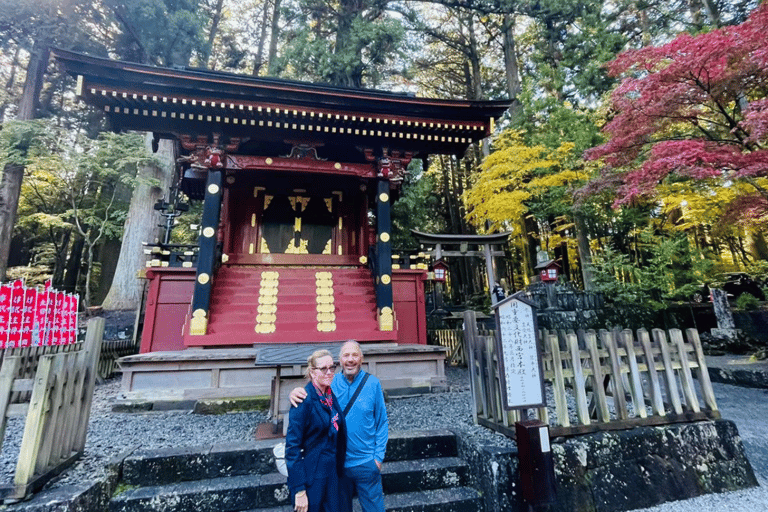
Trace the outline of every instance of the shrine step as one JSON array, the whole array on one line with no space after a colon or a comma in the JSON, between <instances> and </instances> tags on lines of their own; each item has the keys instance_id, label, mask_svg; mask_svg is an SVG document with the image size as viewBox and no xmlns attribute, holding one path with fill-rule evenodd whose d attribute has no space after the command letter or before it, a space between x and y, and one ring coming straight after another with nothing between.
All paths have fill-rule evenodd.
<instances>
[{"instance_id":1,"label":"shrine step","mask_svg":"<svg viewBox=\"0 0 768 512\"><path fill-rule=\"evenodd\" d=\"M192 510L204 512L257 511L261 512L291 510L285 477L276 472L271 450L276 440L232 444L135 452L121 461L120 491L110 500L109 511L114 512L142 512L156 509L171 512ZM393 433L388 443L387 459L382 468L382 481L387 512L421 511L426 512L455 512L481 509L480 493L468 486L469 477L467 464L457 456L457 444L454 434L448 431L421 431L417 432Z\"/></svg>"}]
</instances>

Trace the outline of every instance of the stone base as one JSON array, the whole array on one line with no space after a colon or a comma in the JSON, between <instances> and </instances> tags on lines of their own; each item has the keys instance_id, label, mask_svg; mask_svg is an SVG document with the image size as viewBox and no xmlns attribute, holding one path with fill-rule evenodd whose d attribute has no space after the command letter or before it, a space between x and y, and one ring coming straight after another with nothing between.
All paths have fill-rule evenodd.
<instances>
[{"instance_id":1,"label":"stone base","mask_svg":"<svg viewBox=\"0 0 768 512\"><path fill-rule=\"evenodd\" d=\"M710 334L714 337L721 338L725 338L729 339L734 340L738 337L739 333L738 329L722 328L714 328L710 330Z\"/></svg>"},{"instance_id":2,"label":"stone base","mask_svg":"<svg viewBox=\"0 0 768 512\"><path fill-rule=\"evenodd\" d=\"M118 362L122 375L122 388L115 405L119 407L142 406L147 403L181 402L194 404L201 400L270 396L274 379L277 374L277 366L255 365L259 348L241 348L237 349L190 349L170 352L154 352L123 357ZM385 392L396 396L444 390L447 386L444 371L445 347L399 344L362 345L364 357L363 368L379 378ZM303 385L304 363L280 367L281 385L281 400L295 385Z\"/></svg>"},{"instance_id":3,"label":"stone base","mask_svg":"<svg viewBox=\"0 0 768 512\"><path fill-rule=\"evenodd\" d=\"M623 431L604 432L564 439L553 439L552 450L554 458L557 498L550 510L565 510L579 512L614 512L650 507L666 502L757 486L758 484L734 424L727 419L659 427L644 427ZM519 483L517 450L513 448L492 447L474 445L464 438L460 438L460 455L469 461L476 479L475 486L483 492L486 512L527 511L527 504L523 503Z\"/></svg>"}]
</instances>

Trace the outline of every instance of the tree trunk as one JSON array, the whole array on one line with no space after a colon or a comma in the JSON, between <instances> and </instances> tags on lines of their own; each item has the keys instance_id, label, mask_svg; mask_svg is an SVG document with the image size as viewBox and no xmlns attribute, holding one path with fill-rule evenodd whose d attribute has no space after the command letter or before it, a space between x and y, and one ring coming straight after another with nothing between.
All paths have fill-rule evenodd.
<instances>
[{"instance_id":1,"label":"tree trunk","mask_svg":"<svg viewBox=\"0 0 768 512\"><path fill-rule=\"evenodd\" d=\"M514 18L511 14L504 14L502 27L503 33L503 47L505 70L509 99L513 101L510 109L513 119L519 117L522 112L522 106L517 98L521 91L521 85L519 75L519 64L516 53L516 44L514 36L515 23Z\"/></svg>"},{"instance_id":2,"label":"tree trunk","mask_svg":"<svg viewBox=\"0 0 768 512\"><path fill-rule=\"evenodd\" d=\"M277 73L277 64L276 59L277 49L277 45L279 37L279 17L281 2L281 0L274 0L274 4L270 36L270 42L268 56L268 74L274 77Z\"/></svg>"},{"instance_id":3,"label":"tree trunk","mask_svg":"<svg viewBox=\"0 0 768 512\"><path fill-rule=\"evenodd\" d=\"M577 212L574 213L575 228L578 247L579 260L583 281L585 291L591 291L594 287L594 278L592 270L592 263L589 242L587 235L587 231L586 224L581 214Z\"/></svg>"},{"instance_id":4,"label":"tree trunk","mask_svg":"<svg viewBox=\"0 0 768 512\"><path fill-rule=\"evenodd\" d=\"M116 270L108 293L102 305L104 310L132 310L139 306L141 290L141 285L136 275L137 271L144 267L144 256L142 242L156 242L159 232L158 219L153 208L153 204L169 190L173 174L174 164L174 147L171 141L161 139L157 156L161 162L160 166L150 164L138 170L138 184L134 190L124 228L124 233ZM147 133L145 140L148 149L151 145L152 133ZM159 181L160 186L149 186L150 181Z\"/></svg>"},{"instance_id":5,"label":"tree trunk","mask_svg":"<svg viewBox=\"0 0 768 512\"><path fill-rule=\"evenodd\" d=\"M15 224L21 186L25 169L23 165L15 165L9 164L4 167L2 178L0 180L0 282L5 281L13 228ZM47 66L49 51L43 40L39 44L35 44L30 56L25 83L17 115L17 120L30 120L34 118L37 101L43 80L43 75Z\"/></svg>"},{"instance_id":6,"label":"tree trunk","mask_svg":"<svg viewBox=\"0 0 768 512\"><path fill-rule=\"evenodd\" d=\"M263 57L267 28L269 24L269 2L264 0L263 8L264 10L261 25L261 31L256 54L254 58L254 66L252 74L254 76L258 76L263 65Z\"/></svg>"},{"instance_id":7,"label":"tree trunk","mask_svg":"<svg viewBox=\"0 0 768 512\"><path fill-rule=\"evenodd\" d=\"M208 44L205 57L203 60L210 70L215 70L215 62L211 62L210 59L212 52L214 42L218 33L219 25L222 15L223 0L217 0L212 14L211 27L208 36Z\"/></svg>"}]
</instances>

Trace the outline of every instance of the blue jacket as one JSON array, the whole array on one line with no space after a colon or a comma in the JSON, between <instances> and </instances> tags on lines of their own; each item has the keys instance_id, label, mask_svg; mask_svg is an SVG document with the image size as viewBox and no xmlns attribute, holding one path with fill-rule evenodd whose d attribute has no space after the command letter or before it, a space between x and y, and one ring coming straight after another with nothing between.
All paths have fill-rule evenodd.
<instances>
[{"instance_id":1,"label":"blue jacket","mask_svg":"<svg viewBox=\"0 0 768 512\"><path fill-rule=\"evenodd\" d=\"M329 414L312 383L306 385L307 399L297 407L291 409L289 413L289 423L286 439L285 455L288 472L288 485L292 495L312 485L318 473L318 467L321 455L326 448L335 448L328 445L334 441L329 436L330 418ZM339 430L335 438L336 467L339 474L343 472L346 448L346 435L344 418L339 407L338 400L333 395L333 407L332 414L338 414Z\"/></svg>"},{"instance_id":2,"label":"blue jacket","mask_svg":"<svg viewBox=\"0 0 768 512\"><path fill-rule=\"evenodd\" d=\"M388 439L388 420L383 393L380 382L375 376L371 375L345 418L347 435L346 467L354 467L376 460L383 463ZM333 392L338 399L340 409L345 409L348 403L360 384L366 372L361 370L351 384L342 373L337 374L332 381L331 387Z\"/></svg>"}]
</instances>

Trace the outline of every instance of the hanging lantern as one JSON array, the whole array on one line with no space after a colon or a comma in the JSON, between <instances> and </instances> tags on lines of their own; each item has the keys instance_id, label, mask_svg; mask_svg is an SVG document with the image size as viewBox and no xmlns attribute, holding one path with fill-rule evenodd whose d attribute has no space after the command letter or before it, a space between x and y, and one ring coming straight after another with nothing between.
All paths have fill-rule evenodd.
<instances>
[{"instance_id":1,"label":"hanging lantern","mask_svg":"<svg viewBox=\"0 0 768 512\"><path fill-rule=\"evenodd\" d=\"M433 263L434 281L445 282L448 272L449 267L442 259Z\"/></svg>"}]
</instances>

